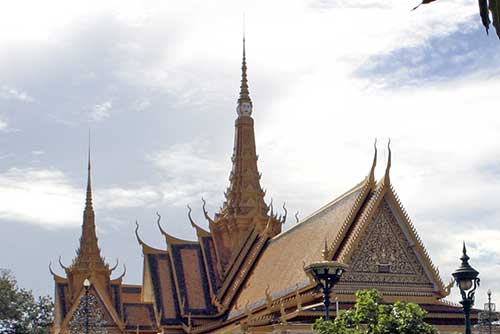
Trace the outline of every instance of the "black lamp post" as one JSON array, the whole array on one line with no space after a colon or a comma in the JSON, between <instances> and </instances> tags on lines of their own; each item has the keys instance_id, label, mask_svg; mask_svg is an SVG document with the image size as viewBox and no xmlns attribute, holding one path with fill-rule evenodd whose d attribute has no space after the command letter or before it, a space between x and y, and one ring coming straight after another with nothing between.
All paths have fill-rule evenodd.
<instances>
[{"instance_id":1,"label":"black lamp post","mask_svg":"<svg viewBox=\"0 0 500 334\"><path fill-rule=\"evenodd\" d=\"M488 324L489 334L493 333L492 332L492 312L491 293L492 295L491 289L488 289L487 293L488 297Z\"/></svg>"},{"instance_id":2,"label":"black lamp post","mask_svg":"<svg viewBox=\"0 0 500 334\"><path fill-rule=\"evenodd\" d=\"M325 315L325 320L330 320L330 303L331 305L330 297L331 291L334 285L341 279L342 273L346 270L347 266L342 263L334 261L329 261L325 260L312 263L304 267L306 274L310 275L318 284L322 290L324 295Z\"/></svg>"},{"instance_id":3,"label":"black lamp post","mask_svg":"<svg viewBox=\"0 0 500 334\"><path fill-rule=\"evenodd\" d=\"M91 281L90 283L89 279L85 279L83 283L83 285L85 289L85 302L84 306L85 318L85 334L89 334L89 289L91 285Z\"/></svg>"},{"instance_id":4,"label":"black lamp post","mask_svg":"<svg viewBox=\"0 0 500 334\"><path fill-rule=\"evenodd\" d=\"M466 248L464 242L463 249L463 254L461 258L460 258L462 262L460 267L452 274L459 288L463 300L459 302L463 307L465 318L465 334L471 334L471 330L470 311L474 303L474 297L476 289L479 285L480 279L478 278L479 272L470 266L468 262L469 258L466 253Z\"/></svg>"}]
</instances>

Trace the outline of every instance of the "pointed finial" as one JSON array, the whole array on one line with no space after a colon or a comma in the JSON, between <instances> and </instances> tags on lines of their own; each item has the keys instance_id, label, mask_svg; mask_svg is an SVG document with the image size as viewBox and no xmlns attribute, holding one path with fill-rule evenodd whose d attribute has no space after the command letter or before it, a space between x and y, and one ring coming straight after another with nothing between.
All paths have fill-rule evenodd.
<instances>
[{"instance_id":1,"label":"pointed finial","mask_svg":"<svg viewBox=\"0 0 500 334\"><path fill-rule=\"evenodd\" d=\"M136 238L139 244L143 246L147 244L141 239L141 237L139 235L139 224L137 220L135 222L136 226L135 231Z\"/></svg>"},{"instance_id":2,"label":"pointed finial","mask_svg":"<svg viewBox=\"0 0 500 334\"><path fill-rule=\"evenodd\" d=\"M375 138L374 145L374 155L372 164L369 175L369 182L373 184L375 183L375 176L374 174L377 161L377 138Z\"/></svg>"},{"instance_id":3,"label":"pointed finial","mask_svg":"<svg viewBox=\"0 0 500 334\"><path fill-rule=\"evenodd\" d=\"M91 179L91 155L90 134L90 130L89 128L88 147L88 167L87 184L86 203L86 209L92 209L92 198Z\"/></svg>"},{"instance_id":4,"label":"pointed finial","mask_svg":"<svg viewBox=\"0 0 500 334\"><path fill-rule=\"evenodd\" d=\"M390 170L391 166L392 154L390 146L391 141L390 138L389 138L387 146L388 150L388 159L384 179L387 185L388 184L390 183Z\"/></svg>"},{"instance_id":5,"label":"pointed finial","mask_svg":"<svg viewBox=\"0 0 500 334\"><path fill-rule=\"evenodd\" d=\"M467 254L467 251L465 241L463 241L463 254L461 258L462 261L468 261L470 259Z\"/></svg>"},{"instance_id":6,"label":"pointed finial","mask_svg":"<svg viewBox=\"0 0 500 334\"><path fill-rule=\"evenodd\" d=\"M246 43L245 34L243 34L243 49L242 66L241 68L242 72L239 97L237 103L237 112L239 116L251 116L252 112L252 102L249 93L248 83L247 76L246 51Z\"/></svg>"},{"instance_id":7,"label":"pointed finial","mask_svg":"<svg viewBox=\"0 0 500 334\"><path fill-rule=\"evenodd\" d=\"M328 244L326 237L324 240L324 248L322 252L323 258L324 260L328 260L329 257Z\"/></svg>"}]
</instances>

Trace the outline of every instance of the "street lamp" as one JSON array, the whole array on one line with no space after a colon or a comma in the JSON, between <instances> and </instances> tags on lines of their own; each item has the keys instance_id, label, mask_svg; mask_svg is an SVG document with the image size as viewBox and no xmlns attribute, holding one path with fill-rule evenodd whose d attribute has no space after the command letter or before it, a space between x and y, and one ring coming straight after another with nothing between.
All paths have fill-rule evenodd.
<instances>
[{"instance_id":1,"label":"street lamp","mask_svg":"<svg viewBox=\"0 0 500 334\"><path fill-rule=\"evenodd\" d=\"M85 303L84 307L85 317L85 334L89 334L89 289L91 285L91 283L88 278L86 278L83 283L83 285L85 289Z\"/></svg>"},{"instance_id":2,"label":"street lamp","mask_svg":"<svg viewBox=\"0 0 500 334\"><path fill-rule=\"evenodd\" d=\"M325 320L330 320L330 316L329 312L330 308L330 297L331 291L334 285L339 281L341 277L343 272L347 269L346 265L342 263L334 261L329 261L325 260L323 261L314 262L304 267L304 271L314 279L318 284L322 290L324 295L325 315Z\"/></svg>"},{"instance_id":3,"label":"street lamp","mask_svg":"<svg viewBox=\"0 0 500 334\"><path fill-rule=\"evenodd\" d=\"M459 289L463 300L459 302L463 307L465 318L465 334L471 334L471 330L470 311L474 303L474 297L476 288L479 286L480 280L478 277L479 272L470 266L468 262L469 258L466 253L466 247L464 241L463 250L463 254L461 258L460 258L462 262L460 267L452 274Z\"/></svg>"},{"instance_id":4,"label":"street lamp","mask_svg":"<svg viewBox=\"0 0 500 334\"><path fill-rule=\"evenodd\" d=\"M488 297L488 324L489 334L493 333L492 332L492 317L491 319L492 313L491 315L492 311L491 294L492 294L491 289L488 289L487 293Z\"/></svg>"}]
</instances>

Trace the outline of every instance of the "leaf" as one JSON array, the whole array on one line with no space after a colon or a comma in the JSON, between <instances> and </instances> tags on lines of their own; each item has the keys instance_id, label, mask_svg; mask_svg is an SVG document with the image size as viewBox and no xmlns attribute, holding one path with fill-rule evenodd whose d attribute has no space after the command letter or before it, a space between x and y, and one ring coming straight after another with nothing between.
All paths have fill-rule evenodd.
<instances>
[{"instance_id":1,"label":"leaf","mask_svg":"<svg viewBox=\"0 0 500 334\"><path fill-rule=\"evenodd\" d=\"M492 23L496 30L497 35L500 40L500 0L490 0L489 3L489 10L491 11L493 19L493 23Z\"/></svg>"},{"instance_id":2,"label":"leaf","mask_svg":"<svg viewBox=\"0 0 500 334\"><path fill-rule=\"evenodd\" d=\"M488 33L490 22L487 0L478 0L479 6L479 11L482 22L486 29L486 33L488 34ZM491 0L490 0L490 4L491 4ZM496 0L492 0L494 1Z\"/></svg>"},{"instance_id":3,"label":"leaf","mask_svg":"<svg viewBox=\"0 0 500 334\"><path fill-rule=\"evenodd\" d=\"M413 8L412 11L415 10L423 4L427 4L432 2L436 0L423 0L420 4Z\"/></svg>"}]
</instances>

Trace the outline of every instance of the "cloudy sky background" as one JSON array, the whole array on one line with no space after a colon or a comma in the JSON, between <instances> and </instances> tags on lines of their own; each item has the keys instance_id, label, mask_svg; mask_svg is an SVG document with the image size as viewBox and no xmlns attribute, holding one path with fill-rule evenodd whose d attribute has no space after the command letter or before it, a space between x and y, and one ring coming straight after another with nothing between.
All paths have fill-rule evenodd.
<instances>
[{"instance_id":1,"label":"cloudy sky background","mask_svg":"<svg viewBox=\"0 0 500 334\"><path fill-rule=\"evenodd\" d=\"M392 181L445 282L458 265L462 239L467 241L472 264L481 272L482 286L478 293L479 305L484 302L487 287L500 294L500 226L500 116L497 109L500 83L500 43L493 33L488 38L480 24L475 0L444 0L410 11L418 2L395 0L315 0L149 2L93 1L78 4L62 1L21 1L4 3L0 15L0 267L13 269L22 287L32 288L37 294L52 294L53 283L46 266L60 256L69 265L77 248L84 200L88 128L92 133L94 206L102 252L112 264L117 257L128 266L127 283L141 283L142 254L134 236L134 220L140 221L142 238L153 247L164 248L164 240L155 225L155 211L161 212L165 229L183 238L196 237L186 217L186 204L192 205L197 222L203 226L200 197L206 197L211 213L220 207L229 176L236 102L240 81L242 17L245 11L250 90L253 101L262 184L275 203L286 202L289 210L304 217L357 183L367 174L372 159L374 138L378 138L381 149L377 173L380 177L385 167L387 137L392 138L393 156Z\"/></svg>"}]
</instances>

